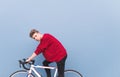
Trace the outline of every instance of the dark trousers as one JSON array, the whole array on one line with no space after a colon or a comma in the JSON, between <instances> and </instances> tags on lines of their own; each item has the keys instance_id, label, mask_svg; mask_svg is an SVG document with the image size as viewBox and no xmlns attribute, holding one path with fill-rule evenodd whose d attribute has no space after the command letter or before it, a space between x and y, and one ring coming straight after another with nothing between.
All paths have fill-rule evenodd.
<instances>
[{"instance_id":1,"label":"dark trousers","mask_svg":"<svg viewBox=\"0 0 120 77\"><path fill-rule=\"evenodd\" d=\"M61 61L57 62L56 62L58 70L58 77L64 77L65 62L67 57L66 55ZM50 69L45 69L47 76L47 77L51 77L51 73ZM45 60L44 62L43 60L43 65L45 66L49 66L49 65L51 62Z\"/></svg>"}]
</instances>

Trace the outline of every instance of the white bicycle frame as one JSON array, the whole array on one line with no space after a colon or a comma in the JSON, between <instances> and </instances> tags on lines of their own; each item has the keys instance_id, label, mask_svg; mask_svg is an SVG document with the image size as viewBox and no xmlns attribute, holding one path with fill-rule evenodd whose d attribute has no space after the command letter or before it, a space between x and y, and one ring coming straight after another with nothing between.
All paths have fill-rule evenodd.
<instances>
[{"instance_id":1,"label":"white bicycle frame","mask_svg":"<svg viewBox=\"0 0 120 77\"><path fill-rule=\"evenodd\" d=\"M57 67L51 67L45 66L35 65L31 65L30 70L28 70L29 75L28 76L29 77L29 76L33 71L37 76L37 77L41 77L40 74L34 69L36 68L49 69L55 69L54 76L55 77L57 77L57 73L58 71Z\"/></svg>"}]
</instances>

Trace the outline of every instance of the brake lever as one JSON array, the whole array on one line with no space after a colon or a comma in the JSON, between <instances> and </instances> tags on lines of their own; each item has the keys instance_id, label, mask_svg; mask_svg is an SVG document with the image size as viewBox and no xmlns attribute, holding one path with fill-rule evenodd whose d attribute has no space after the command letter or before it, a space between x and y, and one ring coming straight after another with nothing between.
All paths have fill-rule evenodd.
<instances>
[{"instance_id":1,"label":"brake lever","mask_svg":"<svg viewBox=\"0 0 120 77\"><path fill-rule=\"evenodd\" d=\"M19 66L21 69L21 61L19 59Z\"/></svg>"},{"instance_id":2,"label":"brake lever","mask_svg":"<svg viewBox=\"0 0 120 77\"><path fill-rule=\"evenodd\" d=\"M26 59L24 57L23 61L26 62Z\"/></svg>"}]
</instances>

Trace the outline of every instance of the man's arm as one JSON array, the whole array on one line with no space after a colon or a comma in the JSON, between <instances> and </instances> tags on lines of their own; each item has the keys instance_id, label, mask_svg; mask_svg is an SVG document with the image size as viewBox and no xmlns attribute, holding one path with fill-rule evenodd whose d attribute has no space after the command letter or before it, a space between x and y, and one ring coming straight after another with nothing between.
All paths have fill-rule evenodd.
<instances>
[{"instance_id":1,"label":"man's arm","mask_svg":"<svg viewBox=\"0 0 120 77\"><path fill-rule=\"evenodd\" d=\"M28 62L29 62L37 56L36 53L34 53L25 61Z\"/></svg>"}]
</instances>

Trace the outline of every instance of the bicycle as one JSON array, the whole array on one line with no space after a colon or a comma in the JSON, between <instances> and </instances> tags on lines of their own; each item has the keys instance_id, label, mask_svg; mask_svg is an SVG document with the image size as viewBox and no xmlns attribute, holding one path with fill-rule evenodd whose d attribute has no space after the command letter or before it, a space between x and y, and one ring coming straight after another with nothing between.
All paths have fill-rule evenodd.
<instances>
[{"instance_id":1,"label":"bicycle","mask_svg":"<svg viewBox=\"0 0 120 77\"><path fill-rule=\"evenodd\" d=\"M19 60L19 64L21 68L22 65L23 69L24 70L19 70L12 73L9 77L37 77L35 76L39 77L43 77L40 72L39 74L35 68L48 69L54 69L55 70L54 75L54 77L57 77L57 71L58 71L57 67L55 67L51 66L53 67L49 66L50 67L46 66L34 65L35 61L35 60L30 61L32 62L26 63L26 61L25 63L26 59L21 59L23 60ZM72 69L69 69L64 71L65 75L65 77L83 77L82 74L77 71ZM29 65L31 67L26 67Z\"/></svg>"}]
</instances>

